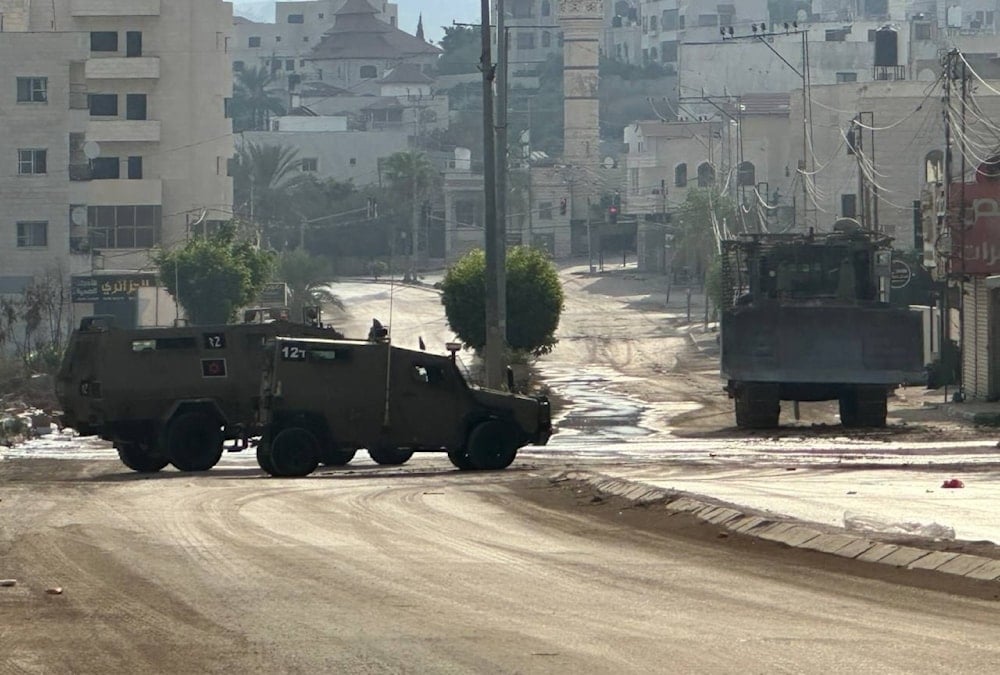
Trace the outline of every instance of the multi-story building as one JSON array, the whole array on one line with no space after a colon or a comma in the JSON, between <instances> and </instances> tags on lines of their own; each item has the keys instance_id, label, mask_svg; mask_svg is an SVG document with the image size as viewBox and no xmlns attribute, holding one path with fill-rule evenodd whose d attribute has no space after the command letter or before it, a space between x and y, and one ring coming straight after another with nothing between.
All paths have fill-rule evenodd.
<instances>
[{"instance_id":1,"label":"multi-story building","mask_svg":"<svg viewBox=\"0 0 1000 675\"><path fill-rule=\"evenodd\" d=\"M113 270L132 274L131 283L107 286L79 277L75 298L104 312L117 313L126 324L136 319L135 289L123 294L114 289L135 286L134 272L150 269L149 248L173 245L186 239L191 223L227 220L232 210L232 181L227 175L227 159L232 156L231 128L225 107L232 90L227 38L232 25L231 4L217 0L118 0L59 0L43 3L26 0L3 0L4 32L0 32L0 48L13 55L5 62L16 65L1 96L32 99L9 106L19 132L9 155L10 177L22 197L15 213L6 199L1 208L14 241L16 222L48 224L45 235L40 225L18 228L20 248L37 249L32 259L17 256L19 266L47 257L52 265L80 255L68 267L106 275ZM8 253L2 248L4 270L14 269ZM42 272L35 268L19 270L19 277ZM37 194L49 190L53 202Z\"/></svg>"}]
</instances>

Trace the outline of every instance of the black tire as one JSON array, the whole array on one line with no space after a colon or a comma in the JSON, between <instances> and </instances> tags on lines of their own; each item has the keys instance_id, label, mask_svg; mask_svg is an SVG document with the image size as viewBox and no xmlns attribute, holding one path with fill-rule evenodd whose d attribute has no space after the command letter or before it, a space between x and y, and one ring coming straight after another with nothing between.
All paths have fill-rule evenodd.
<instances>
[{"instance_id":1,"label":"black tire","mask_svg":"<svg viewBox=\"0 0 1000 675\"><path fill-rule=\"evenodd\" d=\"M368 453L373 461L380 465L391 466L403 465L413 457L413 451L386 447L368 448Z\"/></svg>"},{"instance_id":2,"label":"black tire","mask_svg":"<svg viewBox=\"0 0 1000 675\"><path fill-rule=\"evenodd\" d=\"M848 428L878 428L885 427L887 416L887 391L880 387L858 387L851 391L847 392L840 397L840 414L842 425Z\"/></svg>"},{"instance_id":3,"label":"black tire","mask_svg":"<svg viewBox=\"0 0 1000 675\"><path fill-rule=\"evenodd\" d=\"M740 388L735 395L735 413L737 428L764 429L775 428L779 426L780 412L780 404L778 388L773 386L748 384Z\"/></svg>"},{"instance_id":4,"label":"black tire","mask_svg":"<svg viewBox=\"0 0 1000 675\"><path fill-rule=\"evenodd\" d=\"M509 424L496 420L490 420L477 425L470 434L467 445L467 455L472 468L480 470L501 470L506 468L512 463L516 456L518 448L516 435Z\"/></svg>"},{"instance_id":5,"label":"black tire","mask_svg":"<svg viewBox=\"0 0 1000 675\"><path fill-rule=\"evenodd\" d=\"M136 442L117 442L115 446L121 461L128 468L140 473L155 473L166 467L170 462L168 458L152 453L148 445Z\"/></svg>"},{"instance_id":6,"label":"black tire","mask_svg":"<svg viewBox=\"0 0 1000 675\"><path fill-rule=\"evenodd\" d=\"M356 455L356 449L328 449L321 452L320 459L320 463L326 466L344 466L350 463Z\"/></svg>"},{"instance_id":7,"label":"black tire","mask_svg":"<svg viewBox=\"0 0 1000 675\"><path fill-rule=\"evenodd\" d=\"M447 454L450 461L455 467L461 470L474 470L475 468L470 461L468 453L464 447L456 450L449 450Z\"/></svg>"},{"instance_id":8,"label":"black tire","mask_svg":"<svg viewBox=\"0 0 1000 675\"><path fill-rule=\"evenodd\" d=\"M271 475L286 477L299 477L309 475L318 467L320 450L318 441L313 433L303 427L289 427L276 434L270 444L270 462L275 472Z\"/></svg>"},{"instance_id":9,"label":"black tire","mask_svg":"<svg viewBox=\"0 0 1000 675\"><path fill-rule=\"evenodd\" d=\"M258 443L256 450L256 457L260 468L270 475L276 475L273 463L271 459L270 442L266 437L262 437Z\"/></svg>"},{"instance_id":10,"label":"black tire","mask_svg":"<svg viewBox=\"0 0 1000 675\"><path fill-rule=\"evenodd\" d=\"M200 412L190 412L177 416L168 426L166 437L166 450L170 461L178 470L188 472L207 471L217 464L223 453L223 436L220 425L217 420L208 414Z\"/></svg>"}]
</instances>

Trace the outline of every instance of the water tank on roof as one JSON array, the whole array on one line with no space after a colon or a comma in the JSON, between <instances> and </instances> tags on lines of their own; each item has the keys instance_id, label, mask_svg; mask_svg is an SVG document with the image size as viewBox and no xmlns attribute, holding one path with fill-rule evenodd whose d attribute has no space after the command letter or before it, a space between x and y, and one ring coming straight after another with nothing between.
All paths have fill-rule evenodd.
<instances>
[{"instance_id":1,"label":"water tank on roof","mask_svg":"<svg viewBox=\"0 0 1000 675\"><path fill-rule=\"evenodd\" d=\"M893 66L898 66L898 33L893 27L886 26L877 30L875 36L875 56L874 65L878 67Z\"/></svg>"}]
</instances>

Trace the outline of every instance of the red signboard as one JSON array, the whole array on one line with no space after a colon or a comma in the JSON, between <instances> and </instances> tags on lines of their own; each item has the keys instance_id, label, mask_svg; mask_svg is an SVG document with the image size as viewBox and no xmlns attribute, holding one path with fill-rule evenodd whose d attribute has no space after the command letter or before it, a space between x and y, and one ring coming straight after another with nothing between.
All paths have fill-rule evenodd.
<instances>
[{"instance_id":1,"label":"red signboard","mask_svg":"<svg viewBox=\"0 0 1000 675\"><path fill-rule=\"evenodd\" d=\"M951 238L953 254L950 267L952 273L962 273L979 276L1000 274L1000 182L977 173L977 182L951 184ZM961 207L963 196L965 204L964 223L961 222Z\"/></svg>"}]
</instances>

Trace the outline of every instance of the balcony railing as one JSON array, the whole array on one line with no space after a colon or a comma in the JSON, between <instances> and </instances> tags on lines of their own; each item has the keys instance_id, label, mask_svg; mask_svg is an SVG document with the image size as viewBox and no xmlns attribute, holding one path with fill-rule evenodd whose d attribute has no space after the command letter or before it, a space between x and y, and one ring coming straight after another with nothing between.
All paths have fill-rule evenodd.
<instances>
[{"instance_id":1,"label":"balcony railing","mask_svg":"<svg viewBox=\"0 0 1000 675\"><path fill-rule=\"evenodd\" d=\"M873 66L873 79L879 81L898 81L905 80L905 76L906 66Z\"/></svg>"}]
</instances>

